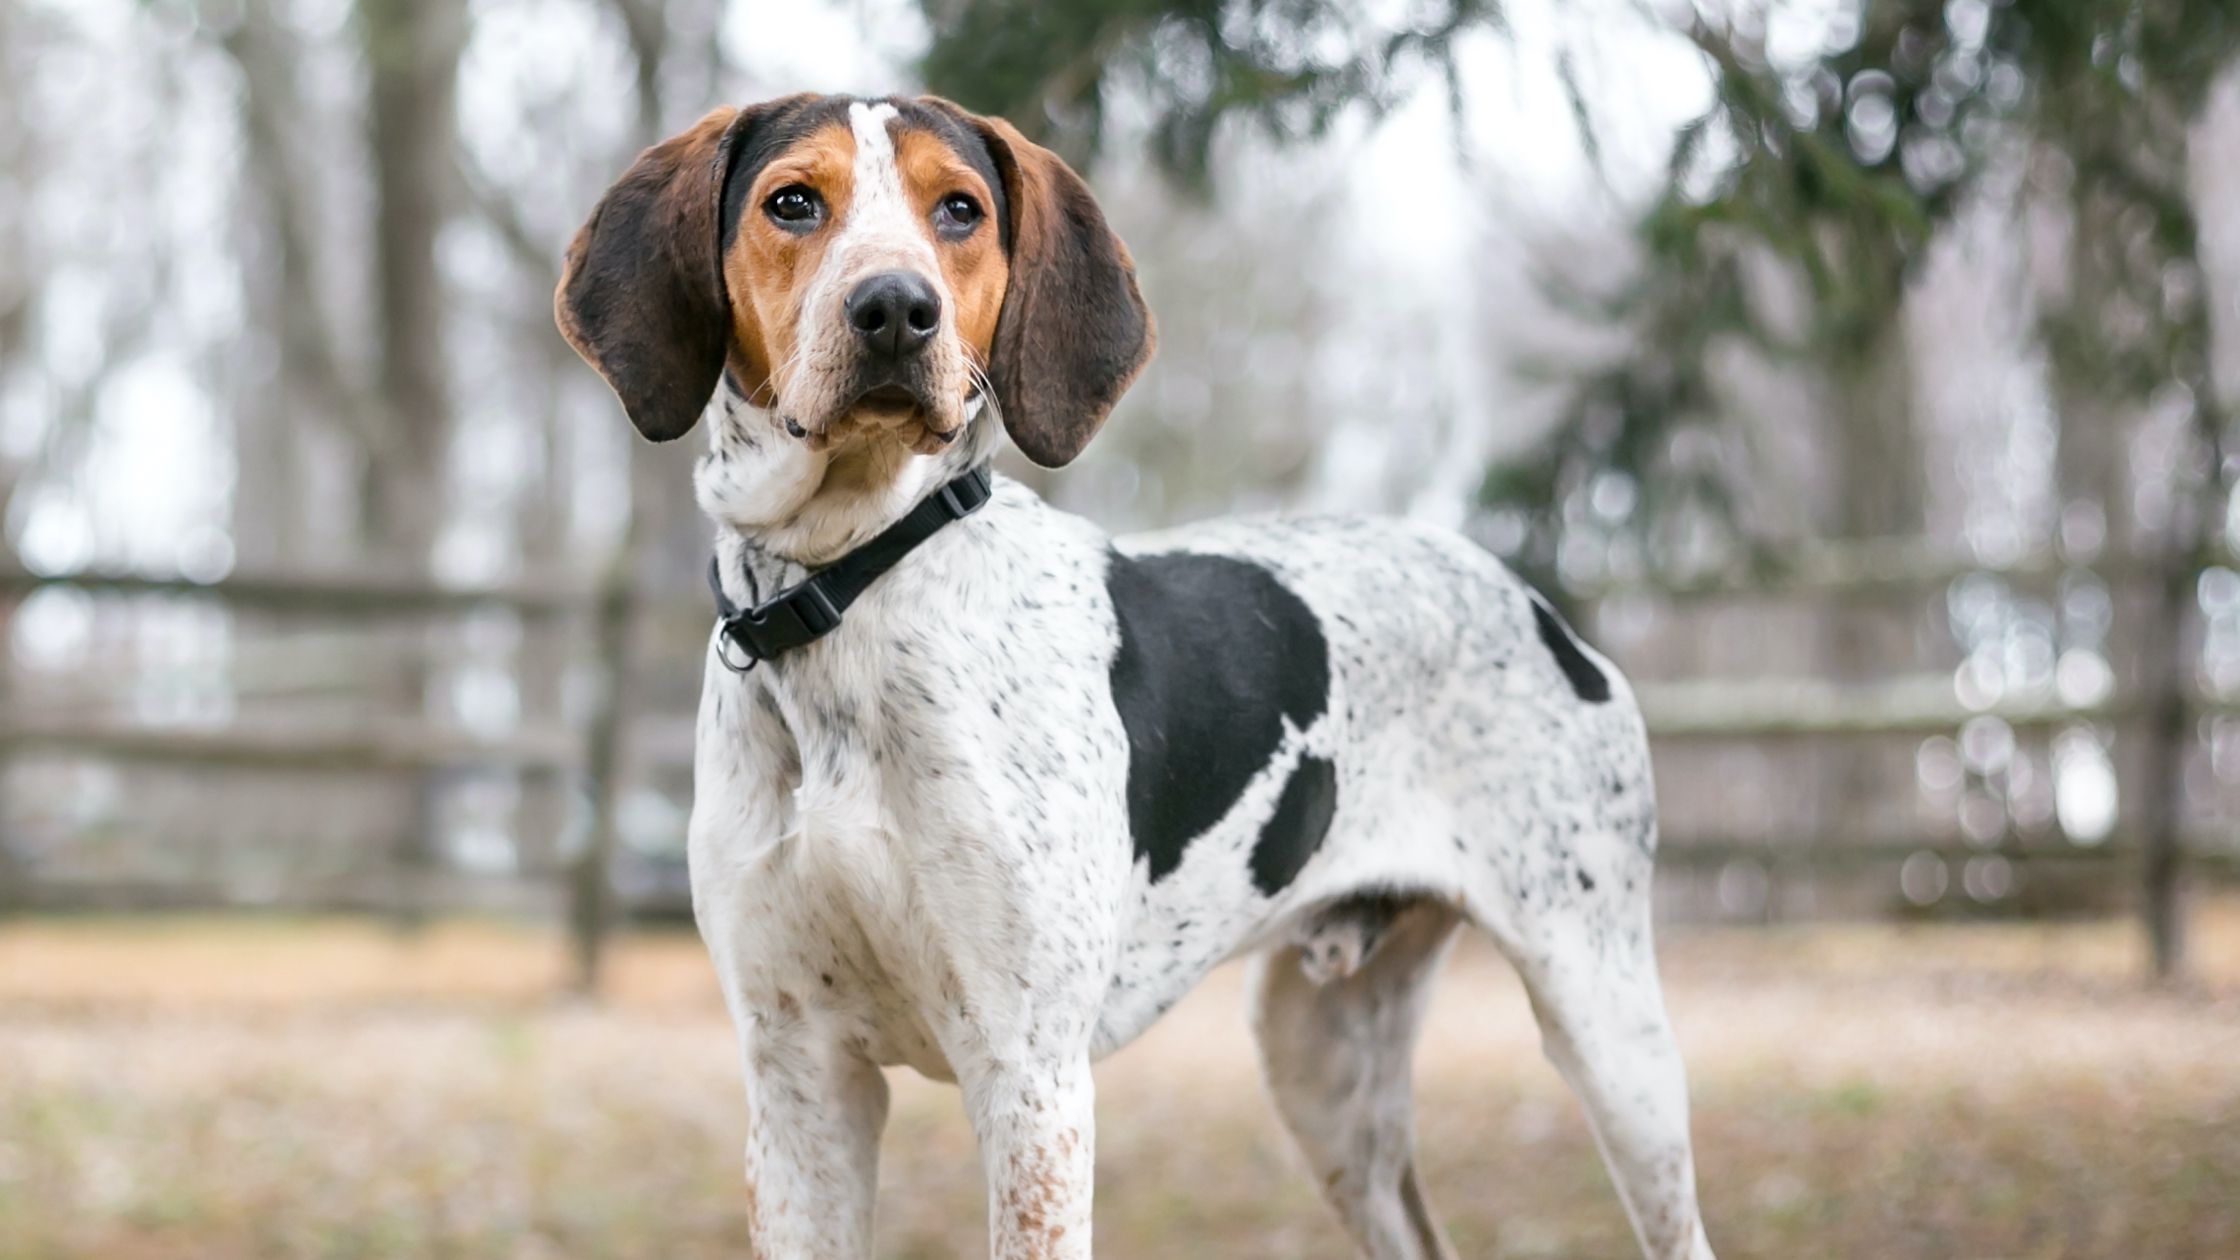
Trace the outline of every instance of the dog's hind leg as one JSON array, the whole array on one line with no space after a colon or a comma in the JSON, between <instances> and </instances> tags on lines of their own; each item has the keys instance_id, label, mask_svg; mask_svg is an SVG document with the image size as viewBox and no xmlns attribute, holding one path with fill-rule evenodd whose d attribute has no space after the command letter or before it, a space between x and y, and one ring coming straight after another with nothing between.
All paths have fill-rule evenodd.
<instances>
[{"instance_id":1,"label":"dog's hind leg","mask_svg":"<svg viewBox=\"0 0 2240 1260\"><path fill-rule=\"evenodd\" d=\"M1414 1166L1412 1056L1430 984L1460 917L1441 903L1420 900L1396 915L1357 970L1319 985L1304 971L1298 945L1262 954L1254 963L1252 1020L1270 1093L1326 1198L1368 1260L1453 1260L1454 1254L1430 1211Z\"/></svg>"},{"instance_id":2,"label":"dog's hind leg","mask_svg":"<svg viewBox=\"0 0 2240 1260\"><path fill-rule=\"evenodd\" d=\"M1577 893L1540 897L1519 931L1493 933L1525 980L1547 1056L1578 1096L1644 1253L1651 1260L1712 1260L1696 1197L1684 1067L1664 1007L1651 940L1647 856L1634 854L1626 871L1607 871L1600 881L1581 876Z\"/></svg>"}]
</instances>

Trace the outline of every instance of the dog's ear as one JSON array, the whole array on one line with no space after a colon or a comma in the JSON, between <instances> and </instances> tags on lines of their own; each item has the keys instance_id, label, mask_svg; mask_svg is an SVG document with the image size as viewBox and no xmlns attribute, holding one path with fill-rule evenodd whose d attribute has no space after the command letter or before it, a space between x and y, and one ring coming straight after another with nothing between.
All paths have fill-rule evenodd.
<instances>
[{"instance_id":1,"label":"dog's ear","mask_svg":"<svg viewBox=\"0 0 2240 1260\"><path fill-rule=\"evenodd\" d=\"M1080 453L1154 351L1155 330L1126 247L1111 230L1084 181L1056 155L1024 138L1009 122L960 112L987 144L1004 185L1010 275L987 368L1003 419L1012 439L1031 460L1047 468L1065 465Z\"/></svg>"},{"instance_id":2,"label":"dog's ear","mask_svg":"<svg viewBox=\"0 0 2240 1260\"><path fill-rule=\"evenodd\" d=\"M716 388L733 332L721 268L719 222L724 177L736 140L757 111L725 108L710 113L686 131L646 150L606 193L567 250L555 301L556 322L570 345L603 376L638 429L653 441L669 441L691 430Z\"/></svg>"}]
</instances>

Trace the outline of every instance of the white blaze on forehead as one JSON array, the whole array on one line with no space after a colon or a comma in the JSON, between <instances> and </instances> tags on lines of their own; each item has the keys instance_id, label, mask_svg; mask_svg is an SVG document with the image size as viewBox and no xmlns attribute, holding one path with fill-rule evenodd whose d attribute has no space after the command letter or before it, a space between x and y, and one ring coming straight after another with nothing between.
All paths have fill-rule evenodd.
<instances>
[{"instance_id":1,"label":"white blaze on forehead","mask_svg":"<svg viewBox=\"0 0 2240 1260\"><path fill-rule=\"evenodd\" d=\"M899 116L894 104L855 102L848 109L854 147L852 186L846 215L807 290L800 316L800 337L804 346L815 346L821 337L843 336L840 308L848 288L867 275L890 270L913 270L924 276L943 297L946 318L946 287L931 244L903 186L889 124Z\"/></svg>"},{"instance_id":2,"label":"white blaze on forehead","mask_svg":"<svg viewBox=\"0 0 2240 1260\"><path fill-rule=\"evenodd\" d=\"M840 236L840 252L847 253L852 244L859 249L895 250L902 256L895 261L923 262L929 280L937 280L933 249L909 204L909 195L903 186L903 172L894 160L894 133L886 126L897 118L895 105L866 105L859 101L847 107L847 121L856 133L856 186Z\"/></svg>"},{"instance_id":3,"label":"white blaze on forehead","mask_svg":"<svg viewBox=\"0 0 2240 1260\"><path fill-rule=\"evenodd\" d=\"M849 113L855 144L854 173L858 202L890 196L899 199L900 184L892 138L887 125L899 115L894 105L884 103L873 105L858 102L850 105Z\"/></svg>"},{"instance_id":4,"label":"white blaze on forehead","mask_svg":"<svg viewBox=\"0 0 2240 1260\"><path fill-rule=\"evenodd\" d=\"M919 263L938 282L931 244L921 226L902 181L889 124L899 115L895 105L854 103L849 112L854 141L853 189L847 218L835 246L838 253L874 252L896 263ZM854 269L843 261L843 270Z\"/></svg>"}]
</instances>

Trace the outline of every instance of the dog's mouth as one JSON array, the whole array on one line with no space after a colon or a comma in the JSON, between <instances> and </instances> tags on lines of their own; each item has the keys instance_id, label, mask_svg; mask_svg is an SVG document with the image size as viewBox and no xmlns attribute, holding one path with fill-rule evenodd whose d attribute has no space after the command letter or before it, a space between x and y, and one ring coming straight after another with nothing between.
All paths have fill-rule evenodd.
<instances>
[{"instance_id":1,"label":"dog's mouth","mask_svg":"<svg viewBox=\"0 0 2240 1260\"><path fill-rule=\"evenodd\" d=\"M842 414L850 418L864 431L916 431L921 452L929 453L953 442L960 430L956 427L942 432L938 426L957 423L922 388L909 383L890 381L864 390L842 410Z\"/></svg>"},{"instance_id":2,"label":"dog's mouth","mask_svg":"<svg viewBox=\"0 0 2240 1260\"><path fill-rule=\"evenodd\" d=\"M939 401L921 382L891 378L859 386L841 397L848 399L822 419L779 413L786 434L820 448L874 444L885 437L899 437L920 453L932 453L952 444L963 429L960 407Z\"/></svg>"},{"instance_id":3,"label":"dog's mouth","mask_svg":"<svg viewBox=\"0 0 2240 1260\"><path fill-rule=\"evenodd\" d=\"M882 413L897 413L926 408L925 400L916 392L900 384L890 383L866 391L855 400L850 409Z\"/></svg>"}]
</instances>

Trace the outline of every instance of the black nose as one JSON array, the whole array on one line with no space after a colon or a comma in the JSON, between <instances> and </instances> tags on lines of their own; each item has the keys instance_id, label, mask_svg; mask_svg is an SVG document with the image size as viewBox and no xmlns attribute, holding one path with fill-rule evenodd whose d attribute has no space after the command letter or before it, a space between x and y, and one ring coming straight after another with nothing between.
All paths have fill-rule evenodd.
<instances>
[{"instance_id":1,"label":"black nose","mask_svg":"<svg viewBox=\"0 0 2240 1260\"><path fill-rule=\"evenodd\" d=\"M896 271L874 275L860 282L845 300L845 311L850 324L872 354L899 359L925 347L938 326L941 312L940 299L926 279L912 272Z\"/></svg>"}]
</instances>

